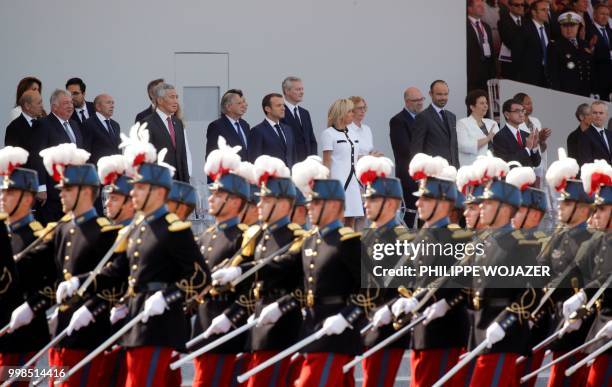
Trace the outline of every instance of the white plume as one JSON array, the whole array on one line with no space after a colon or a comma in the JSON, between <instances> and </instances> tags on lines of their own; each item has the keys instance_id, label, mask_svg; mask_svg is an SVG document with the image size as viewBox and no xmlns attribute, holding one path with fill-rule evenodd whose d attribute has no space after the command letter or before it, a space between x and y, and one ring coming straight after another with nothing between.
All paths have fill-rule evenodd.
<instances>
[{"instance_id":1,"label":"white plume","mask_svg":"<svg viewBox=\"0 0 612 387\"><path fill-rule=\"evenodd\" d=\"M564 190L567 179L575 179L580 170L578 163L575 159L567 157L563 148L559 148L558 153L560 159L552 163L547 170L545 177L549 185L553 187L558 191Z\"/></svg>"},{"instance_id":2,"label":"white plume","mask_svg":"<svg viewBox=\"0 0 612 387\"><path fill-rule=\"evenodd\" d=\"M43 163L49 175L53 176L54 180L58 181L63 173L63 169L68 165L82 165L88 160L90 153L82 149L80 149L73 143L64 143L56 146L44 149L39 153L43 160Z\"/></svg>"},{"instance_id":3,"label":"white plume","mask_svg":"<svg viewBox=\"0 0 612 387\"><path fill-rule=\"evenodd\" d=\"M267 180L268 177L275 177L290 178L290 172L289 168L285 165L283 161L277 158L266 155L261 155L256 159L254 163L255 171L255 176L257 184L261 184L262 179Z\"/></svg>"},{"instance_id":4,"label":"white plume","mask_svg":"<svg viewBox=\"0 0 612 387\"><path fill-rule=\"evenodd\" d=\"M527 187L534 184L536 180L536 176L533 168L529 167L524 167L516 167L510 170L507 175L505 181L510 184L516 187L523 192Z\"/></svg>"},{"instance_id":5,"label":"white plume","mask_svg":"<svg viewBox=\"0 0 612 387\"><path fill-rule=\"evenodd\" d=\"M413 178L415 180L420 180L427 177L439 176L445 168L449 166L447 160L439 156L433 157L423 153L419 153L414 156L409 165L409 173Z\"/></svg>"},{"instance_id":6,"label":"white plume","mask_svg":"<svg viewBox=\"0 0 612 387\"><path fill-rule=\"evenodd\" d=\"M608 185L612 183L612 167L605 160L596 160L592 163L586 163L582 165L580 174L585 192L591 195L596 192L600 185Z\"/></svg>"},{"instance_id":7,"label":"white plume","mask_svg":"<svg viewBox=\"0 0 612 387\"><path fill-rule=\"evenodd\" d=\"M509 171L509 167L507 163L500 158L489 156L481 156L472 164L476 174L482 182L488 181L494 178L502 178L507 175Z\"/></svg>"},{"instance_id":8,"label":"white plume","mask_svg":"<svg viewBox=\"0 0 612 387\"><path fill-rule=\"evenodd\" d=\"M330 172L328 168L324 166L320 157L316 156L308 156L304 161L294 164L292 168L292 179L295 184L302 192L305 195L309 194L312 190L312 184L315 179L327 179Z\"/></svg>"},{"instance_id":9,"label":"white plume","mask_svg":"<svg viewBox=\"0 0 612 387\"><path fill-rule=\"evenodd\" d=\"M447 180L455 181L457 176L457 170L454 166L448 165L443 168L441 172L434 177L436 177Z\"/></svg>"},{"instance_id":10,"label":"white plume","mask_svg":"<svg viewBox=\"0 0 612 387\"><path fill-rule=\"evenodd\" d=\"M0 150L0 175L10 175L14 169L23 165L27 162L29 154L25 149L19 147L7 146Z\"/></svg>"},{"instance_id":11,"label":"white plume","mask_svg":"<svg viewBox=\"0 0 612 387\"><path fill-rule=\"evenodd\" d=\"M135 167L143 163L155 163L157 159L157 152L154 146L149 141L149 132L146 128L146 123L141 124L137 123L130 128L129 137L121 133L122 142L118 147L122 149L130 164Z\"/></svg>"},{"instance_id":12,"label":"white plume","mask_svg":"<svg viewBox=\"0 0 612 387\"><path fill-rule=\"evenodd\" d=\"M370 183L379 177L391 177L394 165L394 164L388 157L378 157L370 155L366 155L359 159L356 165L356 174L359 180L364 184Z\"/></svg>"},{"instance_id":13,"label":"white plume","mask_svg":"<svg viewBox=\"0 0 612 387\"><path fill-rule=\"evenodd\" d=\"M233 172L243 178L250 184L257 184L257 181L255 171L255 166L251 163L247 161L240 162L238 168Z\"/></svg>"},{"instance_id":14,"label":"white plume","mask_svg":"<svg viewBox=\"0 0 612 387\"><path fill-rule=\"evenodd\" d=\"M176 168L175 167L165 162L164 160L167 153L167 148L163 148L158 152L157 159L157 164L166 168L170 170L171 177L172 175L173 177L176 170Z\"/></svg>"},{"instance_id":15,"label":"white plume","mask_svg":"<svg viewBox=\"0 0 612 387\"><path fill-rule=\"evenodd\" d=\"M227 144L225 139L221 136L218 137L218 149L213 150L207 157L204 168L205 174L215 181L221 175L237 170L240 165L241 159L238 153L241 148L240 146L230 147Z\"/></svg>"},{"instance_id":16,"label":"white plume","mask_svg":"<svg viewBox=\"0 0 612 387\"><path fill-rule=\"evenodd\" d=\"M129 167L129 161L124 155L118 154L117 155L113 155L101 157L98 161L97 166L98 170L98 174L100 178L101 183L105 185L113 184L117 177L125 174Z\"/></svg>"}]
</instances>

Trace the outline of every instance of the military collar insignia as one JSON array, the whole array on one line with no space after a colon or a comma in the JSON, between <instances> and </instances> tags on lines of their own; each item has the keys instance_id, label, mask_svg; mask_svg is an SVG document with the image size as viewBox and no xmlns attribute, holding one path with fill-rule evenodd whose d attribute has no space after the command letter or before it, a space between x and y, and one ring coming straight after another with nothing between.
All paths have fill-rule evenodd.
<instances>
[{"instance_id":1,"label":"military collar insignia","mask_svg":"<svg viewBox=\"0 0 612 387\"><path fill-rule=\"evenodd\" d=\"M290 223L290 220L288 216L286 216L273 223L268 225L266 228L269 232L273 232L280 228L284 227Z\"/></svg>"},{"instance_id":2,"label":"military collar insignia","mask_svg":"<svg viewBox=\"0 0 612 387\"><path fill-rule=\"evenodd\" d=\"M168 213L168 208L164 205L162 205L162 206L150 214L146 216L145 221L148 223L160 218Z\"/></svg>"},{"instance_id":3,"label":"military collar insignia","mask_svg":"<svg viewBox=\"0 0 612 387\"><path fill-rule=\"evenodd\" d=\"M326 235L332 231L340 228L344 226L340 220L336 220L325 226L326 227L321 228L319 232L321 236L325 236Z\"/></svg>"},{"instance_id":4,"label":"military collar insignia","mask_svg":"<svg viewBox=\"0 0 612 387\"><path fill-rule=\"evenodd\" d=\"M233 217L223 222L216 224L216 229L220 231L224 230L231 227L236 226L239 222L239 218L237 217Z\"/></svg>"},{"instance_id":5,"label":"military collar insignia","mask_svg":"<svg viewBox=\"0 0 612 387\"><path fill-rule=\"evenodd\" d=\"M13 223L12 222L9 226L12 233L19 229L27 225L33 221L34 221L34 217L31 213Z\"/></svg>"},{"instance_id":6,"label":"military collar insignia","mask_svg":"<svg viewBox=\"0 0 612 387\"><path fill-rule=\"evenodd\" d=\"M87 211L81 215L77 217L73 218L74 223L78 225L80 225L98 216L97 212L95 208L91 208L91 209Z\"/></svg>"}]
</instances>

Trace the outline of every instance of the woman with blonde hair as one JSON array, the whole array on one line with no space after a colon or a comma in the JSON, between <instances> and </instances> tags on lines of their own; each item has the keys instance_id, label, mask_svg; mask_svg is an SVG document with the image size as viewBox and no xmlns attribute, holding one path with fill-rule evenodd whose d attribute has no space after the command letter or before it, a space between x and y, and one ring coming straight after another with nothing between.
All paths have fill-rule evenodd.
<instances>
[{"instance_id":1,"label":"woman with blonde hair","mask_svg":"<svg viewBox=\"0 0 612 387\"><path fill-rule=\"evenodd\" d=\"M337 99L330 107L328 113L328 128L323 131L321 139L323 152L323 162L331 171L331 178L339 180L343 184L345 192L345 225L353 227L357 217L362 217L364 213L361 197L360 184L355 173L355 165L360 153L359 138L349 127L354 118L354 103L349 99Z\"/></svg>"},{"instance_id":2,"label":"woman with blonde hair","mask_svg":"<svg viewBox=\"0 0 612 387\"><path fill-rule=\"evenodd\" d=\"M363 120L367 111L367 104L364 98L360 96L351 96L349 99L353 102L354 106L353 111L354 114L353 121L348 127L350 131L354 132L359 140L360 150L360 156L371 154L378 156L382 154L373 150L374 149L372 132L369 126L364 123Z\"/></svg>"}]
</instances>

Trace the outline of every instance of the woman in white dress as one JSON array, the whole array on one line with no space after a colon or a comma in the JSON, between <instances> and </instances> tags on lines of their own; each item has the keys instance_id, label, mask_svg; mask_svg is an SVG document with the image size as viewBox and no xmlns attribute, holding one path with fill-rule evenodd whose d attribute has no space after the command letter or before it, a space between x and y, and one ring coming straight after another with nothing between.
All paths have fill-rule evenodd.
<instances>
[{"instance_id":1,"label":"woman in white dress","mask_svg":"<svg viewBox=\"0 0 612 387\"><path fill-rule=\"evenodd\" d=\"M42 85L41 81L37 78L33 77L26 77L21 79L17 86L16 95L15 105L13 109L9 112L8 123L12 122L15 119L20 115L22 111L19 105L19 101L21 97L26 91L30 90L37 91L42 94ZM46 114L43 109L43 115L47 115ZM39 118L38 116L33 118Z\"/></svg>"},{"instance_id":2,"label":"woman in white dress","mask_svg":"<svg viewBox=\"0 0 612 387\"><path fill-rule=\"evenodd\" d=\"M499 130L498 124L493 120L484 118L489 108L486 91L480 90L473 90L466 96L466 105L471 112L470 116L461 119L457 122L456 126L460 166L471 165L479 155L486 155L488 150L492 147L492 139Z\"/></svg>"},{"instance_id":3,"label":"woman in white dress","mask_svg":"<svg viewBox=\"0 0 612 387\"><path fill-rule=\"evenodd\" d=\"M351 96L349 99L353 102L354 106L353 113L353 122L348 127L350 131L355 133L359 140L359 149L360 153L359 156L367 155L373 151L373 136L370 127L363 122L367 109L367 105L365 99L359 96Z\"/></svg>"},{"instance_id":4,"label":"woman in white dress","mask_svg":"<svg viewBox=\"0 0 612 387\"><path fill-rule=\"evenodd\" d=\"M360 152L359 139L355 133L351 131L348 126L353 122L353 102L349 99L339 99L332 104L328 112L328 128L322 132L321 140L323 152L323 162L331 171L331 178L339 180L345 188L345 225L353 227L355 218L364 215L359 181L355 173L355 166Z\"/></svg>"}]
</instances>

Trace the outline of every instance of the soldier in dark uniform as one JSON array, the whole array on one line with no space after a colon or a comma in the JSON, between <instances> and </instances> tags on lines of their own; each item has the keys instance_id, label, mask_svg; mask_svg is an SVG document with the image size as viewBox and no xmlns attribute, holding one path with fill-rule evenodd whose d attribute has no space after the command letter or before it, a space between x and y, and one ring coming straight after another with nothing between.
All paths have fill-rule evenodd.
<instances>
[{"instance_id":1,"label":"soldier in dark uniform","mask_svg":"<svg viewBox=\"0 0 612 387\"><path fill-rule=\"evenodd\" d=\"M361 351L360 336L359 330L353 328L364 311L363 302L367 302L367 297L360 292L361 282L360 245L359 234L342 225L343 213L344 189L339 181L328 179L329 171L318 160L310 158L293 166L293 179L301 190L307 194L309 216L315 229L312 235L306 238L302 246L301 254L284 256L276 264L285 266L286 273L297 269L302 277L306 306L303 310L304 319L301 325L301 336L306 337L322 329L324 336L303 348L304 358L297 385L338 385L352 382L352 375L343 375L342 366ZM301 298L294 295L286 295L261 312L260 320L272 324L278 321L286 310L292 310Z\"/></svg>"},{"instance_id":2,"label":"soldier in dark uniform","mask_svg":"<svg viewBox=\"0 0 612 387\"><path fill-rule=\"evenodd\" d=\"M488 344L486 349L477 357L470 385L479 385L496 386L514 384L516 377L516 360L519 355L526 355L528 350L529 326L527 317L537 303L535 291L529 284L525 284L525 278L489 276L482 274L473 278L471 291L473 296L470 305L473 312L473 319L470 331L469 349L472 350L486 340ZM530 249L523 248L519 242L526 237L518 230L513 230L510 222L521 204L521 194L518 188L498 178L488 181L482 197L480 222L485 226L491 228L490 234L484 241L484 252L473 256L473 264L479 267L486 266L518 266L531 263L534 258L529 256Z\"/></svg>"},{"instance_id":3,"label":"soldier in dark uniform","mask_svg":"<svg viewBox=\"0 0 612 387\"><path fill-rule=\"evenodd\" d=\"M581 181L574 179L577 171L577 163L574 169L566 168L564 164L573 159L567 159L551 164L547 173L547 179L550 187L557 187L560 193L559 204L559 223L562 225L555 230L537 258L538 264L549 266L553 281L544 288L556 288L550 298L555 307L543 309L548 313L550 330L545 334L548 336L561 328L567 316L562 303L584 285L583 277L578 270L567 271L568 267L575 267L576 255L583 243L591 238L592 234L587 227L587 220L590 216L592 199L585 192ZM550 345L553 354L553 358L557 358L572 349L584 342L592 318L585 315L586 322L574 324L566 330L565 334ZM568 379L564 374L565 370L581 359L582 355L578 354L562 362L556 364L551 368L549 382L553 385L559 385ZM583 369L571 376L572 383L581 383L585 378L587 369ZM539 318L546 319L547 315Z\"/></svg>"},{"instance_id":4,"label":"soldier in dark uniform","mask_svg":"<svg viewBox=\"0 0 612 387\"><path fill-rule=\"evenodd\" d=\"M561 28L561 37L557 40L550 43L547 48L547 52L546 71L552 88L564 92L585 96L589 96L591 89L591 73L592 47L588 47L585 42L577 37L579 27L582 22L582 18L577 14L573 12L566 12L558 17Z\"/></svg>"},{"instance_id":5,"label":"soldier in dark uniform","mask_svg":"<svg viewBox=\"0 0 612 387\"><path fill-rule=\"evenodd\" d=\"M610 232L612 225L612 168L607 164L603 170L589 169L583 169L581 177L586 186L590 186L595 193L593 223L596 230L588 241L584 242L576 256L576 263L584 278L585 283L581 290L569 299L563 305L567 312L577 311L579 316L593 312L585 310L584 306L604 284L612 273L612 238ZM589 329L585 340L604 336L608 341L612 336L612 292L609 285L596 302L594 307L596 314L592 325ZM610 371L612 367L612 351L608 350L596 358L592 366L582 368L587 374L582 373L587 386L609 386L612 382ZM587 348L587 352L592 352L601 346L606 340ZM586 321L582 320L582 326L586 325Z\"/></svg>"},{"instance_id":6,"label":"soldier in dark uniform","mask_svg":"<svg viewBox=\"0 0 612 387\"><path fill-rule=\"evenodd\" d=\"M2 253L3 261L0 271L0 302L3 311L0 326L4 327L9 321L11 311L23 303L27 296L37 289L39 277L44 276L33 261L26 259L20 259L14 262L12 253L17 254L32 243L42 230L42 225L34 220L31 209L35 201L35 197L38 187L38 180L36 171L19 167L19 162L13 159L11 154L16 149L27 156L27 152L20 148L12 148L8 147L0 150L0 158L6 158L11 165L7 165L5 170L0 171L0 176L4 176L0 198L3 218L0 227L0 248ZM36 317L31 323L10 334L0 338L0 367L20 367L49 341L49 331L45 315ZM7 232L7 225L10 232L10 241Z\"/></svg>"},{"instance_id":7,"label":"soldier in dark uniform","mask_svg":"<svg viewBox=\"0 0 612 387\"><path fill-rule=\"evenodd\" d=\"M187 219L195 209L197 205L197 193L194 187L187 183L173 180L171 190L168 197L167 204L168 209L171 213L175 213L181 221L186 221Z\"/></svg>"},{"instance_id":8,"label":"soldier in dark uniform","mask_svg":"<svg viewBox=\"0 0 612 387\"><path fill-rule=\"evenodd\" d=\"M52 176L58 183L64 213L70 214L70 220L57 226L48 240L25 254L23 258L36 262L37 269L45 273L55 274L39 281L38 289L27 298L26 302L13 311L11 322L11 331L30 323L35 316L45 316L46 309L53 305L49 297L55 281L64 281L57 288L56 299L59 304L55 336L68 327L71 316L82 304L82 300L78 298L66 299L75 293L79 285L78 276L92 270L101 258L110 248L116 236L116 227L112 227L106 217L99 217L94 207L94 203L98 195L100 182L94 166L82 162L89 154L82 150L62 144L44 151L43 161L47 170L60 172ZM110 325L108 321L109 308L101 308L82 315L82 319L96 320L89 327L78 332L72 332L49 351L49 365L57 367L73 366L107 337L110 332ZM76 385L100 380L103 376L102 355L92 361L89 372L79 372L66 381L66 385ZM67 164L59 165L67 159Z\"/></svg>"},{"instance_id":9,"label":"soldier in dark uniform","mask_svg":"<svg viewBox=\"0 0 612 387\"><path fill-rule=\"evenodd\" d=\"M307 218L306 199L300 189L296 189L296 197L292 211L290 216L291 222L299 225L306 230L307 224Z\"/></svg>"},{"instance_id":10,"label":"soldier in dark uniform","mask_svg":"<svg viewBox=\"0 0 612 387\"><path fill-rule=\"evenodd\" d=\"M301 237L305 232L301 226L290 222L290 216L297 191L282 160L266 156L262 156L255 160L256 177L261 189L256 193L259 197L259 216L263 229L263 233L256 246L253 260L234 267L222 269L213 274L213 279L221 284L227 284L274 252L292 243L290 255L299 252ZM249 368L253 368L276 354L283 349L298 341L302 319L298 302L295 302L290 310L285 310L283 316L272 325L261 322L253 328L247 341L247 347L252 353ZM254 318L258 318L264 310L280 298L293 293L297 298L301 294L299 270L290 271L271 262L257 271L245 297L253 296L256 301ZM286 358L269 368L255 375L248 380L247 385L254 387L262 385L279 386L286 385L290 359ZM239 303L234 307L243 308ZM286 173L279 174L279 170Z\"/></svg>"},{"instance_id":11,"label":"soldier in dark uniform","mask_svg":"<svg viewBox=\"0 0 612 387\"><path fill-rule=\"evenodd\" d=\"M215 219L215 224L207 229L200 237L198 243L205 260L206 267L211 271L240 264L244 258L252 256L252 250L260 231L255 225L247 234L248 226L240 222L240 215L244 211L250 192L249 184L245 179L234 172L240 163L239 156L220 149L211 152L205 166L212 181L209 188L211 193L208 199L209 212ZM206 339L201 341L194 350L215 340L248 315L255 302L247 297L237 300L237 294L245 294L242 289L232 290L222 286L216 286L207 294L198 307L193 332L194 337L206 332ZM216 384L220 386L230 385L241 371L247 358L236 359L236 355L244 351L246 336L241 335L196 358L193 386L208 386ZM211 171L209 166L217 154L221 154L225 167ZM238 301L245 309L232 307ZM234 157L235 168L228 169ZM244 241L249 243L243 247L243 235L248 235Z\"/></svg>"},{"instance_id":12,"label":"soldier in dark uniform","mask_svg":"<svg viewBox=\"0 0 612 387\"><path fill-rule=\"evenodd\" d=\"M440 277L433 275L420 275L415 278L412 297L407 298L403 297L393 304L392 310L397 319L415 313L428 291L428 287L433 289L428 300L423 301L427 308L422 312L426 317L423 323L416 326L413 331L410 346L412 350L411 357L411 376L413 385L431 385L454 366L467 344L468 322L466 310L462 305L466 298L460 286L431 285ZM470 242L473 233L462 231L458 225L450 223L449 216L454 209L457 193L457 189L453 174L447 172L448 165L443 165L436 173L432 173L435 161L432 157L428 164L423 165L423 170L418 170L411 165L411 174L415 180L420 180L419 190L413 194L418 197L417 206L419 217L424 223L423 227L412 241L413 244L422 244L435 243L444 246L464 244ZM411 258L417 274L422 266L431 267L453 266L461 257L457 257L453 254L445 254L435 249L427 249ZM463 384L466 377L465 371L454 375L451 383ZM418 174L423 175L421 179L416 178Z\"/></svg>"},{"instance_id":13,"label":"soldier in dark uniform","mask_svg":"<svg viewBox=\"0 0 612 387\"><path fill-rule=\"evenodd\" d=\"M360 182L366 186L364 197L364 204L366 216L372 223L362 237L363 248L371 249L374 244L385 243L393 243L397 240L409 240L415 236L402 227L397 217L397 213L403 199L403 194L400 181L396 178L390 178L377 167L380 160L371 156L364 156L357 163L356 169ZM367 358L363 360L363 387L382 386L393 386L405 350L409 348L410 335L406 335ZM363 338L364 347L369 348L375 345L395 332L391 324L392 316L388 303L395 299L398 291L384 287L380 280L367 285L366 293L371 302L365 309L368 319L372 321L372 328L367 331ZM393 260L391 256L386 256L384 260ZM371 251L368 250L367 255L371 257Z\"/></svg>"},{"instance_id":14,"label":"soldier in dark uniform","mask_svg":"<svg viewBox=\"0 0 612 387\"><path fill-rule=\"evenodd\" d=\"M112 223L116 225L127 226L133 219L135 215L135 209L131 199L130 192L134 186L129 181L130 178L126 175L125 164L127 159L122 155L103 156L98 162L98 173L105 187L106 195L106 199L104 205L105 214Z\"/></svg>"},{"instance_id":15,"label":"soldier in dark uniform","mask_svg":"<svg viewBox=\"0 0 612 387\"><path fill-rule=\"evenodd\" d=\"M523 247L529 246L532 250L530 256L535 257L540 252L542 245L549 240L546 230L539 230L539 225L547 210L546 193L541 190L530 186L536 182L536 176L534 170L529 167L518 167L511 169L506 178L506 182L515 186L521 191L521 205L512 220L512 225L515 230L522 230L525 238L518 242ZM550 324L547 318L541 318L547 314L543 311L538 314L540 318L534 317L530 326L530 336L529 347L533 347L549 336ZM528 356L517 366L516 380L518 385L521 377L532 372L540 367L544 358L544 351L539 351ZM524 385L534 387L538 378L532 378Z\"/></svg>"}]
</instances>

